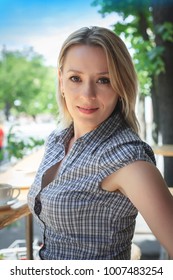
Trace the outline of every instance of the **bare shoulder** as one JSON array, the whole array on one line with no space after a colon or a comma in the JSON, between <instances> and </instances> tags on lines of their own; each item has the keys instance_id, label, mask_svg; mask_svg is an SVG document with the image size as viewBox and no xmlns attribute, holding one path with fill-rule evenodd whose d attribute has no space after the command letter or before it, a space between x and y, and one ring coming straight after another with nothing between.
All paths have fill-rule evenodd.
<instances>
[{"instance_id":1,"label":"bare shoulder","mask_svg":"<svg viewBox=\"0 0 173 280\"><path fill-rule=\"evenodd\" d=\"M136 161L132 163L131 163L124 167L118 170L115 175L118 186L118 188L122 189L127 195L127 196L131 194L131 192L136 191L143 191L141 190L147 191L147 189L150 191L156 191L158 194L158 191L164 190L166 186L166 184L160 172L155 165L146 161Z\"/></svg>"},{"instance_id":2,"label":"bare shoulder","mask_svg":"<svg viewBox=\"0 0 173 280\"><path fill-rule=\"evenodd\" d=\"M143 214L147 213L149 209L153 208L157 209L166 209L169 205L173 211L173 198L169 191L167 186L159 170L152 164L148 162L142 161L136 161L119 170L116 175L116 181L119 190L127 196L138 209Z\"/></svg>"},{"instance_id":3,"label":"bare shoulder","mask_svg":"<svg viewBox=\"0 0 173 280\"><path fill-rule=\"evenodd\" d=\"M154 186L158 185L158 181L160 186L160 184L161 184L165 186L165 183L159 171L154 164L150 163L146 161L141 161L139 160L128 164L112 174L103 180L103 188L105 186L104 185L109 186L109 191L114 191L118 189L123 193L128 196L136 187L139 192L139 189L145 187L146 190L146 183L148 187L149 186L155 182Z\"/></svg>"},{"instance_id":4,"label":"bare shoulder","mask_svg":"<svg viewBox=\"0 0 173 280\"><path fill-rule=\"evenodd\" d=\"M169 205L173 209L173 198L160 172L155 165L146 161L136 161L129 164L115 172L106 178L102 183L103 183L102 187L107 189L109 191L116 191L118 190L130 199L137 209L142 213L150 209L149 205L158 209L164 208Z\"/></svg>"}]
</instances>

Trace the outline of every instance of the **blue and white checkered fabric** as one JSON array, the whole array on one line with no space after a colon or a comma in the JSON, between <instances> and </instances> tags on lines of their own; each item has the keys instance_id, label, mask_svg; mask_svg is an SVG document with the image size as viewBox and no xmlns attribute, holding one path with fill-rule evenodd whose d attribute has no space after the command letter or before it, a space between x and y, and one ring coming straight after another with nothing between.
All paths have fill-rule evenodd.
<instances>
[{"instance_id":1,"label":"blue and white checkered fabric","mask_svg":"<svg viewBox=\"0 0 173 280\"><path fill-rule=\"evenodd\" d=\"M131 241L134 233L135 221L137 210L128 198L119 192L109 192L101 188L101 183L104 178L126 165L135 161L141 160L156 164L151 148L138 137L127 125L123 120L119 112L115 111L111 116L96 129L86 134L77 140L74 144L68 155L65 157L65 150L67 144L73 133L73 125L66 129L60 132L56 130L52 132L48 139L46 146L45 154L36 176L35 180L28 194L28 204L33 214L40 225L43 236L43 246L40 252L41 259L72 260L130 259L130 255ZM55 179L42 189L41 187L45 172L51 167L65 158Z\"/></svg>"}]
</instances>

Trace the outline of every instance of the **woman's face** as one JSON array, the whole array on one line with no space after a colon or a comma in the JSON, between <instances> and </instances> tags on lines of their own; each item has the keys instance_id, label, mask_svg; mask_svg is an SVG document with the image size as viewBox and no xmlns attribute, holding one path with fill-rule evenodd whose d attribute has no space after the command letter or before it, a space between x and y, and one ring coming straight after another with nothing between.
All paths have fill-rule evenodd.
<instances>
[{"instance_id":1,"label":"woman's face","mask_svg":"<svg viewBox=\"0 0 173 280\"><path fill-rule=\"evenodd\" d=\"M103 49L98 46L77 45L69 48L65 57L62 71L59 72L60 86L65 98L66 105L75 125L80 126L88 126L92 129L96 128L100 124L106 119L108 118L113 111L117 103L118 99L118 95L111 86L107 62L106 55Z\"/></svg>"}]
</instances>

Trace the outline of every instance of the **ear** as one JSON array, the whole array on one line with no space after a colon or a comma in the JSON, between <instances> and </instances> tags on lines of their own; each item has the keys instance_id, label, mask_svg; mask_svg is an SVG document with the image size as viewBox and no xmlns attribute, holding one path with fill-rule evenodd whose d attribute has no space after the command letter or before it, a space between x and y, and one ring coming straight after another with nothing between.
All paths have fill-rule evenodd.
<instances>
[{"instance_id":1,"label":"ear","mask_svg":"<svg viewBox=\"0 0 173 280\"><path fill-rule=\"evenodd\" d=\"M61 92L63 92L63 84L62 71L61 69L58 69L58 79Z\"/></svg>"}]
</instances>

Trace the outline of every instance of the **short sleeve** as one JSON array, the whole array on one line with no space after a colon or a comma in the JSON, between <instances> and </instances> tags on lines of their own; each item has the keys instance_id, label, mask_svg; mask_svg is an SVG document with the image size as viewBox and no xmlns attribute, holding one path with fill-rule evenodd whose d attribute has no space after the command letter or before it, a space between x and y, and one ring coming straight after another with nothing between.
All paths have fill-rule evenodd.
<instances>
[{"instance_id":1,"label":"short sleeve","mask_svg":"<svg viewBox=\"0 0 173 280\"><path fill-rule=\"evenodd\" d=\"M145 161L150 162L150 163L155 165L156 163L155 159L154 154L150 146L146 143L140 140L136 140L125 143L121 143L117 144L113 142L114 143L110 143L108 148L104 150L100 158L100 165L99 163L101 177L103 178L107 176L125 166L136 161Z\"/></svg>"}]
</instances>

